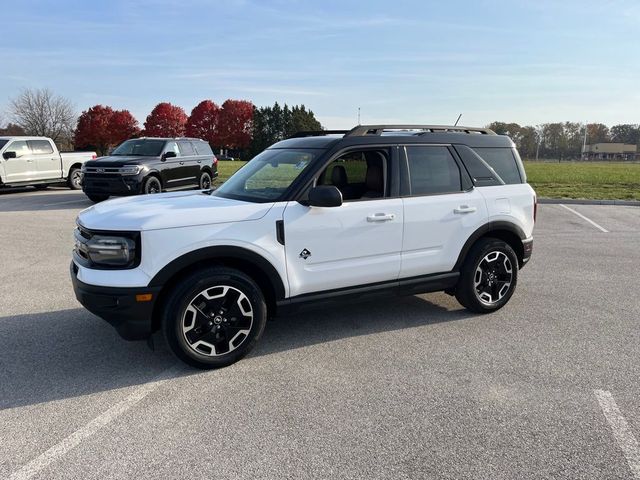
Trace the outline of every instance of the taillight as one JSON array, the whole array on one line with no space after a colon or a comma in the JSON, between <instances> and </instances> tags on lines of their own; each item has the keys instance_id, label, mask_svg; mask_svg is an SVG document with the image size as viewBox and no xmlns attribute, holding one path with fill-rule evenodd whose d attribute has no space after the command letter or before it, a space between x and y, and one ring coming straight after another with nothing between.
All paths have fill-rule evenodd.
<instances>
[{"instance_id":1,"label":"taillight","mask_svg":"<svg viewBox=\"0 0 640 480\"><path fill-rule=\"evenodd\" d=\"M217 157L214 156L213 159L213 165L217 165L218 161Z\"/></svg>"},{"instance_id":2,"label":"taillight","mask_svg":"<svg viewBox=\"0 0 640 480\"><path fill-rule=\"evenodd\" d=\"M96 153L95 155L94 153L91 158L93 160L95 160L97 157Z\"/></svg>"},{"instance_id":3,"label":"taillight","mask_svg":"<svg viewBox=\"0 0 640 480\"><path fill-rule=\"evenodd\" d=\"M537 195L534 194L533 211L533 217L534 223L535 223L537 215L537 210L538 204L537 199Z\"/></svg>"}]
</instances>

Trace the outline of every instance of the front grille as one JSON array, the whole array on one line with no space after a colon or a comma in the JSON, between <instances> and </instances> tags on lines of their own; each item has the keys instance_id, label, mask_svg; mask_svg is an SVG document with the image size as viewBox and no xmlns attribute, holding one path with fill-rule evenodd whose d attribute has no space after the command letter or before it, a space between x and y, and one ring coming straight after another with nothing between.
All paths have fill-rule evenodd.
<instances>
[{"instance_id":1,"label":"front grille","mask_svg":"<svg viewBox=\"0 0 640 480\"><path fill-rule=\"evenodd\" d=\"M107 174L111 173L112 174L116 173L115 174L119 173L119 167L85 167L85 173L100 174Z\"/></svg>"}]
</instances>

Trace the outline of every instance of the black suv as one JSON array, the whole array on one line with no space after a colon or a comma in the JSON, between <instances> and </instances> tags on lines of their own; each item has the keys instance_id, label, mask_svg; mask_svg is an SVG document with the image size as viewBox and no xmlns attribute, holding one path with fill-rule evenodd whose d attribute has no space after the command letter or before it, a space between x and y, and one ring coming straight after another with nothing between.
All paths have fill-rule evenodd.
<instances>
[{"instance_id":1,"label":"black suv","mask_svg":"<svg viewBox=\"0 0 640 480\"><path fill-rule=\"evenodd\" d=\"M156 193L163 191L197 187L201 189L208 189L217 175L217 160L208 143L200 139L192 138L138 138L125 141L112 151L110 155L86 162L82 168L83 177L82 186L84 192L93 202L99 202L107 199L113 195L117 196Z\"/></svg>"}]
</instances>

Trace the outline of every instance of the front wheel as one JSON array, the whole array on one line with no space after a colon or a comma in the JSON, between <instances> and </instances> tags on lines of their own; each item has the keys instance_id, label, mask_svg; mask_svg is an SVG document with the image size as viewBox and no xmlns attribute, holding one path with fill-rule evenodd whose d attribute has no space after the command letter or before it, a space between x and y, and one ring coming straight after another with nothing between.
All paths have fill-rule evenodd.
<instances>
[{"instance_id":1,"label":"front wheel","mask_svg":"<svg viewBox=\"0 0 640 480\"><path fill-rule=\"evenodd\" d=\"M165 337L170 348L176 356L189 365L204 369L218 368L230 365L248 354L262 335L267 319L267 310L263 294L260 289L252 279L240 271L224 267L212 267L197 271L187 277L169 293L163 313L162 326Z\"/></svg>"},{"instance_id":2,"label":"front wheel","mask_svg":"<svg viewBox=\"0 0 640 480\"><path fill-rule=\"evenodd\" d=\"M68 187L73 190L78 190L82 188L82 174L80 168L72 168L69 173L67 183Z\"/></svg>"},{"instance_id":3,"label":"front wheel","mask_svg":"<svg viewBox=\"0 0 640 480\"><path fill-rule=\"evenodd\" d=\"M457 286L455 295L458 301L467 309L478 313L488 313L499 309L507 303L515 291L518 273L518 259L513 249L504 241L493 238L483 238L474 245L469 252L462 268L460 279Z\"/></svg>"},{"instance_id":4,"label":"front wheel","mask_svg":"<svg viewBox=\"0 0 640 480\"><path fill-rule=\"evenodd\" d=\"M148 194L154 194L162 192L162 187L160 181L157 177L151 176L145 179L143 185L143 193Z\"/></svg>"}]
</instances>

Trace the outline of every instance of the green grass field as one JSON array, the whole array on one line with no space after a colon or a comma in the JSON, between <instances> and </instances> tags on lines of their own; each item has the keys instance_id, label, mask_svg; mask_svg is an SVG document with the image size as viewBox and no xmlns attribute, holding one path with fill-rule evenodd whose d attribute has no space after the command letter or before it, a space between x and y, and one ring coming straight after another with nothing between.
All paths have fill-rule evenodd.
<instances>
[{"instance_id":1,"label":"green grass field","mask_svg":"<svg viewBox=\"0 0 640 480\"><path fill-rule=\"evenodd\" d=\"M640 163L587 162L574 162L558 163L525 161L525 167L529 183L533 186L539 197L554 198L594 199L601 200L609 199L640 200Z\"/></svg>"},{"instance_id":2,"label":"green grass field","mask_svg":"<svg viewBox=\"0 0 640 480\"><path fill-rule=\"evenodd\" d=\"M524 161L529 182L536 191L539 197L554 198L596 199L601 200L609 199L640 200L640 163L578 162L555 163L547 162ZM223 161L218 163L219 178L218 184L230 177L236 170L246 163L238 161Z\"/></svg>"}]
</instances>

